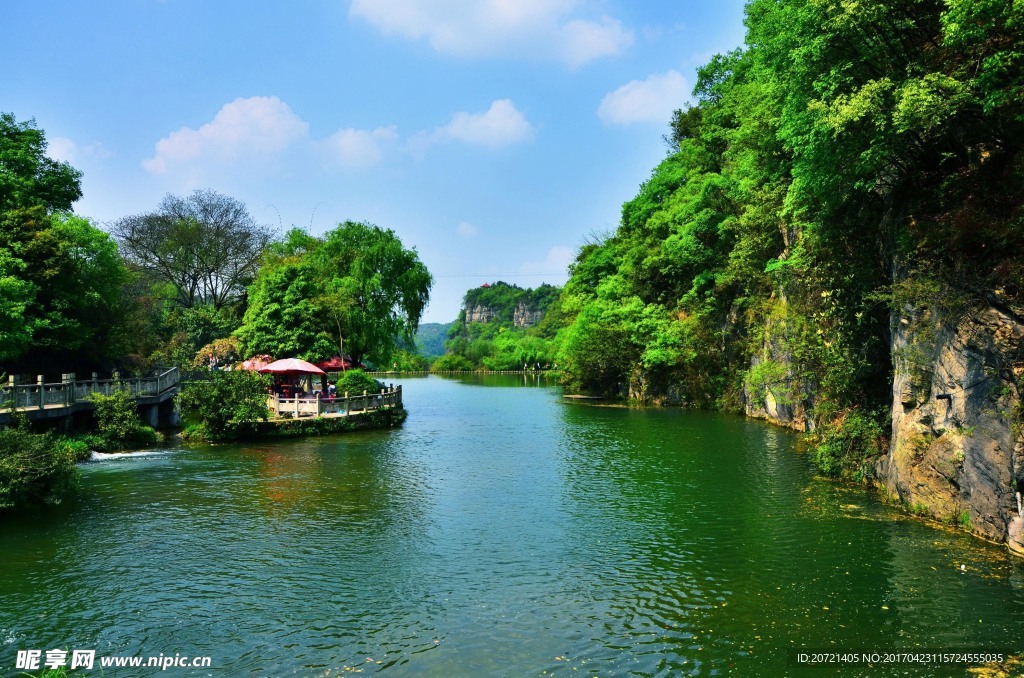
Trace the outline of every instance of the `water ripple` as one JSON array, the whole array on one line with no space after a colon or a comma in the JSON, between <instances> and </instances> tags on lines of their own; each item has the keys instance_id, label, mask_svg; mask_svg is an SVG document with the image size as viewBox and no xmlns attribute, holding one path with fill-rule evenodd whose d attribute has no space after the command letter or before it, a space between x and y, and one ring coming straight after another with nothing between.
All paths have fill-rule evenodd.
<instances>
[{"instance_id":1,"label":"water ripple","mask_svg":"<svg viewBox=\"0 0 1024 678\"><path fill-rule=\"evenodd\" d=\"M114 458L82 465L85 492L75 507L0 526L0 634L7 647L93 647L105 654L207 653L224 675L346 675L354 671L400 675L777 675L789 673L784 654L791 647L972 647L1024 641L1024 569L997 551L956 534L932 530L896 515L863 490L816 480L789 433L733 417L673 411L602 408L560 402L557 391L544 388L484 388L495 380L453 382L433 378L406 382L410 418L402 429L296 442L174 450Z\"/></svg>"}]
</instances>

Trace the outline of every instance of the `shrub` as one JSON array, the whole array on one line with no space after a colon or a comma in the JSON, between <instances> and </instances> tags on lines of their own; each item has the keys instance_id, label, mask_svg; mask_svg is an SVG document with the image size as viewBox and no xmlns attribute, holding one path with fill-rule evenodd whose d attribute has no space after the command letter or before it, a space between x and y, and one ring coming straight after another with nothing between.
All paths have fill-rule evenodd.
<instances>
[{"instance_id":1,"label":"shrub","mask_svg":"<svg viewBox=\"0 0 1024 678\"><path fill-rule=\"evenodd\" d=\"M460 355L454 354L447 354L435 360L431 367L431 372L458 371L471 371L473 367L472 363L466 358Z\"/></svg>"},{"instance_id":2,"label":"shrub","mask_svg":"<svg viewBox=\"0 0 1024 678\"><path fill-rule=\"evenodd\" d=\"M206 380L186 382L177 397L178 404L185 418L189 420L186 432L192 437L218 438L230 434L234 429L262 420L268 420L267 394L273 380L270 376L247 371L211 371L206 374Z\"/></svg>"},{"instance_id":3,"label":"shrub","mask_svg":"<svg viewBox=\"0 0 1024 678\"><path fill-rule=\"evenodd\" d=\"M107 450L125 449L131 447L143 447L155 444L159 441L159 436L151 427L144 425L137 413L135 400L127 389L121 388L113 391L108 395L92 392L87 398L94 404L97 429L103 443L96 449Z\"/></svg>"},{"instance_id":4,"label":"shrub","mask_svg":"<svg viewBox=\"0 0 1024 678\"><path fill-rule=\"evenodd\" d=\"M866 464L871 457L881 454L885 446L885 434L881 423L884 419L884 414L867 412L859 409L850 409L821 427L815 452L816 462L821 471L828 475L840 475L844 473L851 473L858 479L862 479L866 472Z\"/></svg>"},{"instance_id":5,"label":"shrub","mask_svg":"<svg viewBox=\"0 0 1024 678\"><path fill-rule=\"evenodd\" d=\"M359 369L351 369L343 373L336 383L336 393L340 396L347 392L351 395L360 395L365 391L372 394L377 393L386 386L385 385Z\"/></svg>"},{"instance_id":6,"label":"shrub","mask_svg":"<svg viewBox=\"0 0 1024 678\"><path fill-rule=\"evenodd\" d=\"M73 438L65 438L60 440L59 444L63 446L72 456L75 461L82 461L88 459L94 449L102 449L91 442L90 438L99 438L95 436L77 436Z\"/></svg>"},{"instance_id":7,"label":"shrub","mask_svg":"<svg viewBox=\"0 0 1024 678\"><path fill-rule=\"evenodd\" d=\"M74 488L77 477L73 450L59 441L53 434L32 434L27 427L27 422L13 428L0 429L0 510L29 508L43 504L58 504L64 496Z\"/></svg>"}]
</instances>

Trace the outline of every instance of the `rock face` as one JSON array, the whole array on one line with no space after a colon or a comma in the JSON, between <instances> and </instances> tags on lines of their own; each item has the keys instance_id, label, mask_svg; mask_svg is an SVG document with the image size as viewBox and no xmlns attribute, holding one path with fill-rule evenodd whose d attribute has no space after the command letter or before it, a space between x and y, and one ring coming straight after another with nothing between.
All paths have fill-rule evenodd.
<instances>
[{"instance_id":1,"label":"rock face","mask_svg":"<svg viewBox=\"0 0 1024 678\"><path fill-rule=\"evenodd\" d=\"M1020 379L1024 373L1024 320L1010 308L998 304L972 309L955 320L931 314L893 314L892 347L895 366L892 413L893 424L890 451L876 465L879 482L916 511L956 522L985 538L1006 543L1012 551L1024 554L1024 519L1020 498L1024 487L1024 443Z\"/></svg>"},{"instance_id":2,"label":"rock face","mask_svg":"<svg viewBox=\"0 0 1024 678\"><path fill-rule=\"evenodd\" d=\"M766 357L754 357L751 361L752 373L757 374L758 370L766 365L774 365L779 376L773 380L769 380L745 383L743 393L746 416L761 419L802 432L814 431L814 421L811 414L813 408L812 395L804 384L797 383L789 354L772 354L769 346Z\"/></svg>"},{"instance_id":3,"label":"rock face","mask_svg":"<svg viewBox=\"0 0 1024 678\"><path fill-rule=\"evenodd\" d=\"M482 323L487 323L494 319L496 315L492 309L486 306L471 305L467 305L465 309L465 320L466 324L477 322Z\"/></svg>"},{"instance_id":4,"label":"rock face","mask_svg":"<svg viewBox=\"0 0 1024 678\"><path fill-rule=\"evenodd\" d=\"M513 322L514 326L519 328L531 326L537 324L544 316L544 312L540 310L531 310L523 300L516 306L513 317Z\"/></svg>"},{"instance_id":5,"label":"rock face","mask_svg":"<svg viewBox=\"0 0 1024 678\"><path fill-rule=\"evenodd\" d=\"M763 419L802 432L809 432L815 429L813 414L815 387L800 376L791 351L789 334L793 331L784 318L769 321L765 328L765 341L760 355L752 357L749 378L744 383L743 394L745 413L748 417ZM779 302L783 308L786 304L784 297Z\"/></svg>"}]
</instances>

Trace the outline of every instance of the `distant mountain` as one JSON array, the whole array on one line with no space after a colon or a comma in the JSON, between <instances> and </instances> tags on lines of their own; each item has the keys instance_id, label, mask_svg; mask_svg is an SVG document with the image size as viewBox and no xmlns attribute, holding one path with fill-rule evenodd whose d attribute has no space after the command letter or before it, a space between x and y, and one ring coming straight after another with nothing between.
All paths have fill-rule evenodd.
<instances>
[{"instance_id":1,"label":"distant mountain","mask_svg":"<svg viewBox=\"0 0 1024 678\"><path fill-rule=\"evenodd\" d=\"M449 329L453 323L421 323L418 328L415 341L417 352L422 356L428 358L444 355L444 343Z\"/></svg>"},{"instance_id":2,"label":"distant mountain","mask_svg":"<svg viewBox=\"0 0 1024 678\"><path fill-rule=\"evenodd\" d=\"M525 289L500 281L468 290L464 297L463 308L464 314L460 317L465 324L494 322L501 323L510 323L517 327L527 327L538 323L559 295L562 289L545 283L534 289Z\"/></svg>"}]
</instances>

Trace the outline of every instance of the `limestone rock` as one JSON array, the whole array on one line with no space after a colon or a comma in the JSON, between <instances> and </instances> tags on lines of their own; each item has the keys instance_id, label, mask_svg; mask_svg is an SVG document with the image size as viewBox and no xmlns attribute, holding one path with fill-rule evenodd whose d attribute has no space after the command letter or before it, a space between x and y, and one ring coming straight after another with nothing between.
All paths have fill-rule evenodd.
<instances>
[{"instance_id":1,"label":"limestone rock","mask_svg":"<svg viewBox=\"0 0 1024 678\"><path fill-rule=\"evenodd\" d=\"M491 322L496 316L495 312L490 308L485 306L470 305L465 308L465 323L467 324L476 322L483 323Z\"/></svg>"},{"instance_id":2,"label":"limestone rock","mask_svg":"<svg viewBox=\"0 0 1024 678\"><path fill-rule=\"evenodd\" d=\"M520 328L535 325L543 319L544 315L544 311L530 309L527 305L525 301L520 301L514 311L513 322L514 326Z\"/></svg>"},{"instance_id":3,"label":"limestone rock","mask_svg":"<svg viewBox=\"0 0 1024 678\"><path fill-rule=\"evenodd\" d=\"M875 471L887 490L917 510L967 526L976 534L1008 545L1010 549L1024 554L1024 525L1020 496L1024 486L1024 441L1021 430L1022 404L1017 372L1024 363L1024 323L1011 309L983 306L951 321L929 313L916 316L908 309L893 318L892 345L895 366L892 413L892 438L889 453L880 460Z\"/></svg>"},{"instance_id":4,"label":"limestone rock","mask_svg":"<svg viewBox=\"0 0 1024 678\"><path fill-rule=\"evenodd\" d=\"M789 348L791 339L789 335L792 330L784 320L768 321L765 330L765 342L761 355L752 357L750 375L743 388L744 407L746 416L763 419L802 432L811 432L816 428L813 415L816 389L813 384L801 377L792 352ZM779 303L786 304L784 296Z\"/></svg>"}]
</instances>

